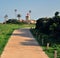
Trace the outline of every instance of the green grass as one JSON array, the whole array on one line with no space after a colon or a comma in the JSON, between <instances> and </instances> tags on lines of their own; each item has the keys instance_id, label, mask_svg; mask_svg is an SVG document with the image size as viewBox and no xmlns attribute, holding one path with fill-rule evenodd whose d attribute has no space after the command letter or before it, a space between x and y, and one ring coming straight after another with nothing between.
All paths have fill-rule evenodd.
<instances>
[{"instance_id":1,"label":"green grass","mask_svg":"<svg viewBox=\"0 0 60 58\"><path fill-rule=\"evenodd\" d=\"M47 36L44 35L46 34L42 34L39 32L40 33L36 35L36 34L38 31L34 29L31 29L31 32L35 38L38 42L41 47L42 47L45 52L49 57L50 58L54 58L54 51L57 50L57 58L60 58L60 44L56 44L56 42L54 43L53 44L54 40L55 39L51 40L53 39L47 37ZM50 45L49 49L46 49L47 42L50 42L51 43L51 47ZM43 37L45 39L44 42L43 46L41 41L43 35L44 36L46 37ZM40 34L40 38L39 36ZM46 42L45 43L45 41L46 41Z\"/></svg>"},{"instance_id":2,"label":"green grass","mask_svg":"<svg viewBox=\"0 0 60 58\"><path fill-rule=\"evenodd\" d=\"M34 27L34 24L28 24L30 25L26 24L0 24L0 55L1 55L3 51L5 46L7 43L9 39L9 38L14 30L20 28L26 28L30 27L28 28Z\"/></svg>"}]
</instances>

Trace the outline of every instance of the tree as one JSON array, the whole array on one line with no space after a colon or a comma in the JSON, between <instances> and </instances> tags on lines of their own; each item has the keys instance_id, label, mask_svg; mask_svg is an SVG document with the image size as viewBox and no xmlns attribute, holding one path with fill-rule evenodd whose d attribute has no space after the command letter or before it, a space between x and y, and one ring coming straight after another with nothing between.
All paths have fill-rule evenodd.
<instances>
[{"instance_id":1,"label":"tree","mask_svg":"<svg viewBox=\"0 0 60 58\"><path fill-rule=\"evenodd\" d=\"M14 19L10 19L5 23L9 24L7 23L16 24L20 24L20 22L18 20Z\"/></svg>"},{"instance_id":2,"label":"tree","mask_svg":"<svg viewBox=\"0 0 60 58\"><path fill-rule=\"evenodd\" d=\"M31 13L31 10L29 10L29 13Z\"/></svg>"},{"instance_id":3,"label":"tree","mask_svg":"<svg viewBox=\"0 0 60 58\"><path fill-rule=\"evenodd\" d=\"M21 16L19 13L17 16L19 21Z\"/></svg>"},{"instance_id":4,"label":"tree","mask_svg":"<svg viewBox=\"0 0 60 58\"><path fill-rule=\"evenodd\" d=\"M8 17L7 13L4 17L5 19L5 24L8 19Z\"/></svg>"},{"instance_id":5,"label":"tree","mask_svg":"<svg viewBox=\"0 0 60 58\"><path fill-rule=\"evenodd\" d=\"M18 9L15 9L15 13L17 10Z\"/></svg>"},{"instance_id":6,"label":"tree","mask_svg":"<svg viewBox=\"0 0 60 58\"><path fill-rule=\"evenodd\" d=\"M57 10L55 13L55 16L58 16L59 14L59 12Z\"/></svg>"},{"instance_id":7,"label":"tree","mask_svg":"<svg viewBox=\"0 0 60 58\"><path fill-rule=\"evenodd\" d=\"M13 10L15 11L15 18L16 20L17 13L17 9Z\"/></svg>"},{"instance_id":8,"label":"tree","mask_svg":"<svg viewBox=\"0 0 60 58\"><path fill-rule=\"evenodd\" d=\"M31 18L31 10L29 10L30 20Z\"/></svg>"}]
</instances>

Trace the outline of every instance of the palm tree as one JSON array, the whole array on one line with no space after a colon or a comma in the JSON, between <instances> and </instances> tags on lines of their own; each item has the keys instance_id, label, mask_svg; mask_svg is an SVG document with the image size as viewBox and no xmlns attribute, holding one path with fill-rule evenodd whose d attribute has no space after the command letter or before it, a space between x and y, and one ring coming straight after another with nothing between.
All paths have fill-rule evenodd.
<instances>
[{"instance_id":1,"label":"palm tree","mask_svg":"<svg viewBox=\"0 0 60 58\"><path fill-rule=\"evenodd\" d=\"M7 13L4 17L5 19L5 24L8 19L8 17Z\"/></svg>"},{"instance_id":2,"label":"palm tree","mask_svg":"<svg viewBox=\"0 0 60 58\"><path fill-rule=\"evenodd\" d=\"M29 10L29 13L31 13L31 10Z\"/></svg>"},{"instance_id":3,"label":"palm tree","mask_svg":"<svg viewBox=\"0 0 60 58\"><path fill-rule=\"evenodd\" d=\"M15 20L17 16L17 9L13 10L15 11Z\"/></svg>"},{"instance_id":4,"label":"palm tree","mask_svg":"<svg viewBox=\"0 0 60 58\"><path fill-rule=\"evenodd\" d=\"M59 12L57 10L55 13L55 16L58 16L59 14Z\"/></svg>"},{"instance_id":5,"label":"palm tree","mask_svg":"<svg viewBox=\"0 0 60 58\"><path fill-rule=\"evenodd\" d=\"M21 16L19 13L17 16L19 21Z\"/></svg>"},{"instance_id":6,"label":"palm tree","mask_svg":"<svg viewBox=\"0 0 60 58\"><path fill-rule=\"evenodd\" d=\"M30 20L31 18L31 10L29 10Z\"/></svg>"}]
</instances>

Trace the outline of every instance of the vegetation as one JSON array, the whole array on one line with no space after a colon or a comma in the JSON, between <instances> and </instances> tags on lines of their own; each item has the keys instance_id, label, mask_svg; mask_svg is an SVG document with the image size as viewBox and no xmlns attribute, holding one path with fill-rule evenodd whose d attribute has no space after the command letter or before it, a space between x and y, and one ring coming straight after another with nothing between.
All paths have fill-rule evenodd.
<instances>
[{"instance_id":1,"label":"vegetation","mask_svg":"<svg viewBox=\"0 0 60 58\"><path fill-rule=\"evenodd\" d=\"M19 21L21 16L19 13L17 16Z\"/></svg>"},{"instance_id":2,"label":"vegetation","mask_svg":"<svg viewBox=\"0 0 60 58\"><path fill-rule=\"evenodd\" d=\"M50 58L54 58L54 50L57 50L58 54L58 57L56 58L60 58L60 19L59 12L56 12L54 17L50 18L40 18L37 20L36 27L35 29L31 29L32 34L34 35L36 39L43 48L43 50L47 53ZM49 43L49 49L46 48L47 43ZM42 41L43 39L43 43Z\"/></svg>"},{"instance_id":3,"label":"vegetation","mask_svg":"<svg viewBox=\"0 0 60 58\"><path fill-rule=\"evenodd\" d=\"M5 23L4 21L5 25L8 18L8 15L7 14L3 17L5 18Z\"/></svg>"},{"instance_id":4,"label":"vegetation","mask_svg":"<svg viewBox=\"0 0 60 58\"><path fill-rule=\"evenodd\" d=\"M4 49L5 46L9 39L9 38L14 30L20 28L28 28L29 27L30 28L35 26L31 24L27 25L28 24L13 24L9 23L11 24L0 24L0 55Z\"/></svg>"},{"instance_id":5,"label":"vegetation","mask_svg":"<svg viewBox=\"0 0 60 58\"><path fill-rule=\"evenodd\" d=\"M55 42L56 40L58 44L60 41L59 37L60 39L60 16L58 16L58 12L56 12L54 17L52 18L39 18L37 21L36 25L36 29L37 29L41 32L50 36L50 35L54 38Z\"/></svg>"},{"instance_id":6,"label":"vegetation","mask_svg":"<svg viewBox=\"0 0 60 58\"><path fill-rule=\"evenodd\" d=\"M16 19L8 19L10 20L6 21L7 25L8 23L15 24L21 24L19 23L21 22Z\"/></svg>"}]
</instances>

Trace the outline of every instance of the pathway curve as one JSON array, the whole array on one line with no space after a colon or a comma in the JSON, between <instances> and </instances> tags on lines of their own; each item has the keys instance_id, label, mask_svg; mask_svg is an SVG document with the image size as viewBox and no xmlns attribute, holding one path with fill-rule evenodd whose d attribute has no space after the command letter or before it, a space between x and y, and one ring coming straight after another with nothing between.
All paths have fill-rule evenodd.
<instances>
[{"instance_id":1,"label":"pathway curve","mask_svg":"<svg viewBox=\"0 0 60 58\"><path fill-rule=\"evenodd\" d=\"M38 44L36 40L34 39L29 30L30 29L18 29L20 30L15 30L11 36L3 52L1 56L1 58L48 58L48 56L44 53L42 49Z\"/></svg>"}]
</instances>

